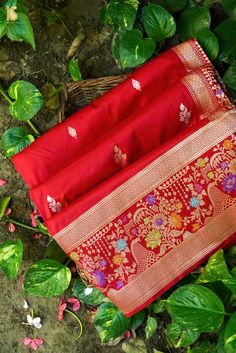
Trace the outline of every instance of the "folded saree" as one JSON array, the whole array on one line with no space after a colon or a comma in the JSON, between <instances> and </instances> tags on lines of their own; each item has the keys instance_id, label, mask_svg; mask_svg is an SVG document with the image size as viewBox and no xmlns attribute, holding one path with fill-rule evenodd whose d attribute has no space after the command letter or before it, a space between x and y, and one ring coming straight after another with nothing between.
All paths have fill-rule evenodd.
<instances>
[{"instance_id":1,"label":"folded saree","mask_svg":"<svg viewBox=\"0 0 236 353\"><path fill-rule=\"evenodd\" d=\"M209 64L193 71L192 57L185 56L190 62L191 69L175 82L161 90L143 105L139 105L139 95L134 98L133 108L120 118L121 100L117 90L119 107L109 123L100 136L94 133L99 130L97 117L94 121L96 127L93 131L86 119L87 112L82 120L86 128L82 140L87 134L88 144L86 148L80 145L74 148L73 143L79 141L79 127L77 136L67 141L70 118L54 129L52 141L56 140L57 130L61 144L47 146L49 131L39 142L41 151L49 149L55 159L62 156L62 163L57 162L56 168L47 167L50 159L38 159L45 170L41 176L31 169L35 167L30 158L38 155L38 144L33 144L14 157L13 161L22 175L28 174L31 181L31 196L42 213L49 231L57 242L85 274L91 283L99 289L127 315L131 316L149 304L202 262L217 249L226 247L236 241L236 112L215 77L215 73ZM107 95L103 105L116 105L116 96ZM130 100L130 96L125 94L121 97L125 106L125 99ZM102 104L100 100L101 121L104 125ZM92 115L92 110L88 110L88 116ZM170 71L162 73L167 77ZM141 76L139 82L142 87Z\"/></svg>"},{"instance_id":2,"label":"folded saree","mask_svg":"<svg viewBox=\"0 0 236 353\"><path fill-rule=\"evenodd\" d=\"M212 67L205 67L196 70L183 78L180 83L170 88L151 101L149 105L137 111L124 121L105 134L95 143L91 145L89 151L83 154L75 155L74 161L70 163L56 174L31 190L30 194L44 220L49 218L58 210L54 207L50 207L53 198L60 209L66 207L77 198L103 182L118 172L129 164L133 163L173 137L187 127L197 122L203 113L211 112L220 107L224 106L228 106L230 102L221 88L215 77L215 73Z\"/></svg>"},{"instance_id":3,"label":"folded saree","mask_svg":"<svg viewBox=\"0 0 236 353\"><path fill-rule=\"evenodd\" d=\"M125 119L131 114L146 105L164 90L178 82L189 72L210 63L210 62L196 40L192 39L158 56L153 60L131 73L125 81L92 103L92 104L76 113L36 140L33 144L13 158L14 164L29 186L32 187L41 183L73 159L74 154L89 148L91 143L113 127L116 123Z\"/></svg>"}]
</instances>

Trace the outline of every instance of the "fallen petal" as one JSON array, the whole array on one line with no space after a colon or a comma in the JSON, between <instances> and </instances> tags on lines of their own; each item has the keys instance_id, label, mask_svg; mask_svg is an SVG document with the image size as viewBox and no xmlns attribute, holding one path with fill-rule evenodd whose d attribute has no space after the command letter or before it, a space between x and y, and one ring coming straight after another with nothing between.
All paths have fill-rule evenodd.
<instances>
[{"instance_id":1,"label":"fallen petal","mask_svg":"<svg viewBox=\"0 0 236 353\"><path fill-rule=\"evenodd\" d=\"M32 339L28 337L24 337L23 340L23 344L27 346L27 345L31 344L32 340Z\"/></svg>"},{"instance_id":2,"label":"fallen petal","mask_svg":"<svg viewBox=\"0 0 236 353\"><path fill-rule=\"evenodd\" d=\"M6 184L8 182L6 180L2 179L0 179L0 186L2 186Z\"/></svg>"},{"instance_id":3,"label":"fallen petal","mask_svg":"<svg viewBox=\"0 0 236 353\"><path fill-rule=\"evenodd\" d=\"M26 300L23 300L23 307L26 311L29 307L29 306Z\"/></svg>"},{"instance_id":4,"label":"fallen petal","mask_svg":"<svg viewBox=\"0 0 236 353\"><path fill-rule=\"evenodd\" d=\"M12 211L11 208L7 208L4 215L5 215L5 217L9 216L10 215Z\"/></svg>"},{"instance_id":5,"label":"fallen petal","mask_svg":"<svg viewBox=\"0 0 236 353\"><path fill-rule=\"evenodd\" d=\"M32 340L31 344L31 348L34 352L35 351L38 349L38 344L34 341L36 340Z\"/></svg>"},{"instance_id":6,"label":"fallen petal","mask_svg":"<svg viewBox=\"0 0 236 353\"><path fill-rule=\"evenodd\" d=\"M33 320L32 316L28 314L27 317L27 321L29 325L33 325Z\"/></svg>"},{"instance_id":7,"label":"fallen petal","mask_svg":"<svg viewBox=\"0 0 236 353\"><path fill-rule=\"evenodd\" d=\"M13 223L9 223L9 227L8 228L11 233L15 232L16 228L14 224Z\"/></svg>"},{"instance_id":8,"label":"fallen petal","mask_svg":"<svg viewBox=\"0 0 236 353\"><path fill-rule=\"evenodd\" d=\"M42 338L38 338L38 337L34 339L34 342L39 346L43 344L44 342Z\"/></svg>"}]
</instances>

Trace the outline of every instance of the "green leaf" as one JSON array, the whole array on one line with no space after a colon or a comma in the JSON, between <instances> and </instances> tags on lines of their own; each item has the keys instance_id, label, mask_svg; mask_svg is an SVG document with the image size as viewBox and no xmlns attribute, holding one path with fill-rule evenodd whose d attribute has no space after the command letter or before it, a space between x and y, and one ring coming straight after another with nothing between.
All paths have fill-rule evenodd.
<instances>
[{"instance_id":1,"label":"green leaf","mask_svg":"<svg viewBox=\"0 0 236 353\"><path fill-rule=\"evenodd\" d=\"M6 17L6 12L5 10L0 8L0 38L2 38L6 33L6 22L7 24Z\"/></svg>"},{"instance_id":2,"label":"green leaf","mask_svg":"<svg viewBox=\"0 0 236 353\"><path fill-rule=\"evenodd\" d=\"M99 308L96 315L95 315L93 323L94 323L99 334L100 338L102 342L106 342L110 340L113 340L118 337L124 334L129 327L131 320L130 318L126 318L122 312L112 303L108 302L109 303L103 303Z\"/></svg>"},{"instance_id":3,"label":"green leaf","mask_svg":"<svg viewBox=\"0 0 236 353\"><path fill-rule=\"evenodd\" d=\"M225 330L224 338L225 346L226 353L235 353L236 351L236 312L234 312L227 324Z\"/></svg>"},{"instance_id":4,"label":"green leaf","mask_svg":"<svg viewBox=\"0 0 236 353\"><path fill-rule=\"evenodd\" d=\"M32 84L22 80L13 82L9 88L8 93L11 98L15 100L10 106L10 114L15 118L19 120L24 121L28 120L34 117L39 111L42 108L44 101L43 97L39 90Z\"/></svg>"},{"instance_id":5,"label":"green leaf","mask_svg":"<svg viewBox=\"0 0 236 353\"><path fill-rule=\"evenodd\" d=\"M213 32L207 28L203 28L196 34L196 38L199 42L203 49L211 60L215 60L218 55L219 51L219 43L217 38Z\"/></svg>"},{"instance_id":6,"label":"green leaf","mask_svg":"<svg viewBox=\"0 0 236 353\"><path fill-rule=\"evenodd\" d=\"M173 293L170 296L166 301L168 310L172 317L173 321L183 328L189 329L196 330L200 332L209 332L213 331L217 329L222 325L224 318L225 313L223 303L216 294L209 289L202 286L193 284L189 284L179 288Z\"/></svg>"},{"instance_id":7,"label":"green leaf","mask_svg":"<svg viewBox=\"0 0 236 353\"><path fill-rule=\"evenodd\" d=\"M138 339L131 338L131 339L127 341L122 344L122 350L126 353L148 353L148 351L145 343L143 340L138 338Z\"/></svg>"},{"instance_id":8,"label":"green leaf","mask_svg":"<svg viewBox=\"0 0 236 353\"><path fill-rule=\"evenodd\" d=\"M184 9L188 1L189 0L157 0L152 2L157 2L158 4L159 5L163 7L167 10L172 13L175 13Z\"/></svg>"},{"instance_id":9,"label":"green leaf","mask_svg":"<svg viewBox=\"0 0 236 353\"><path fill-rule=\"evenodd\" d=\"M145 319L146 315L145 311L143 310L141 311L140 311L136 314L131 317L131 323L130 328L131 330L135 330L140 327L143 323Z\"/></svg>"},{"instance_id":10,"label":"green leaf","mask_svg":"<svg viewBox=\"0 0 236 353\"><path fill-rule=\"evenodd\" d=\"M16 21L8 21L7 24L6 33L9 39L13 40L14 41L20 41L18 42L24 41L29 44L35 49L35 40L33 30L29 19L27 15L23 13L19 12L17 12L18 17Z\"/></svg>"},{"instance_id":11,"label":"green leaf","mask_svg":"<svg viewBox=\"0 0 236 353\"><path fill-rule=\"evenodd\" d=\"M81 280L76 280L74 284L72 289L74 296L78 298L81 301L88 305L95 306L99 305L105 301L107 301L107 299L99 290L95 288L87 287L86 286Z\"/></svg>"},{"instance_id":12,"label":"green leaf","mask_svg":"<svg viewBox=\"0 0 236 353\"><path fill-rule=\"evenodd\" d=\"M204 340L206 341L197 344L192 348L191 349L190 353L210 353L212 352L212 348L211 344L208 341Z\"/></svg>"},{"instance_id":13,"label":"green leaf","mask_svg":"<svg viewBox=\"0 0 236 353\"><path fill-rule=\"evenodd\" d=\"M147 320L145 328L145 334L147 339L151 338L155 332L157 328L157 322L155 318L151 317L150 316Z\"/></svg>"},{"instance_id":14,"label":"green leaf","mask_svg":"<svg viewBox=\"0 0 236 353\"><path fill-rule=\"evenodd\" d=\"M73 81L80 81L82 80L82 76L79 68L78 59L71 59L69 63L69 70L71 77Z\"/></svg>"},{"instance_id":15,"label":"green leaf","mask_svg":"<svg viewBox=\"0 0 236 353\"><path fill-rule=\"evenodd\" d=\"M182 40L186 40L190 38L195 37L200 30L204 28L210 28L211 18L211 16L208 8L206 7L195 7L186 10L182 12L179 20L177 24L178 31Z\"/></svg>"},{"instance_id":16,"label":"green leaf","mask_svg":"<svg viewBox=\"0 0 236 353\"><path fill-rule=\"evenodd\" d=\"M229 87L234 90L236 90L236 59L227 70L224 75L223 78L223 82Z\"/></svg>"},{"instance_id":17,"label":"green leaf","mask_svg":"<svg viewBox=\"0 0 236 353\"><path fill-rule=\"evenodd\" d=\"M4 217L5 213L6 210L11 199L12 198L8 196L6 197L0 201L0 220Z\"/></svg>"},{"instance_id":18,"label":"green leaf","mask_svg":"<svg viewBox=\"0 0 236 353\"><path fill-rule=\"evenodd\" d=\"M228 268L225 262L224 254L223 250L220 250L214 254L210 257L206 266L204 267L203 271L197 280L197 283L205 283L209 282L220 281L229 278L231 278Z\"/></svg>"},{"instance_id":19,"label":"green leaf","mask_svg":"<svg viewBox=\"0 0 236 353\"><path fill-rule=\"evenodd\" d=\"M122 29L132 29L134 24L139 4L139 0L110 0L110 1L102 10L100 16L102 22L111 25L115 30Z\"/></svg>"},{"instance_id":20,"label":"green leaf","mask_svg":"<svg viewBox=\"0 0 236 353\"><path fill-rule=\"evenodd\" d=\"M147 32L148 36L154 39L159 42L165 39L174 35L176 31L176 26L175 21L171 14L164 8L155 4L153 4L149 3L148 6L143 7L142 14L142 20L144 24L145 31Z\"/></svg>"},{"instance_id":21,"label":"green leaf","mask_svg":"<svg viewBox=\"0 0 236 353\"><path fill-rule=\"evenodd\" d=\"M132 29L132 30L120 32L118 36L115 36L113 43L113 56L115 53L115 58L120 64L124 68L131 67L135 67L142 64L154 54L156 47L155 41L151 38L147 38L143 39L143 36L141 31L137 29Z\"/></svg>"},{"instance_id":22,"label":"green leaf","mask_svg":"<svg viewBox=\"0 0 236 353\"><path fill-rule=\"evenodd\" d=\"M150 305L149 307L150 311L156 314L163 312L165 309L165 301L158 299L160 300L158 300Z\"/></svg>"},{"instance_id":23,"label":"green leaf","mask_svg":"<svg viewBox=\"0 0 236 353\"><path fill-rule=\"evenodd\" d=\"M30 295L48 297L62 295L68 287L70 283L71 279L71 273L69 269L61 264L53 260L41 260L31 266L31 268L26 272L24 285L25 293Z\"/></svg>"},{"instance_id":24,"label":"green leaf","mask_svg":"<svg viewBox=\"0 0 236 353\"><path fill-rule=\"evenodd\" d=\"M9 158L21 151L26 147L31 144L34 140L34 137L30 134L28 134L24 128L18 127L14 127L9 129L3 134L1 142L1 146L3 150L5 155Z\"/></svg>"},{"instance_id":25,"label":"green leaf","mask_svg":"<svg viewBox=\"0 0 236 353\"><path fill-rule=\"evenodd\" d=\"M194 331L190 329L184 329L179 326L179 325L175 323L172 323L167 326L167 335L170 341L174 344L176 348L183 347L187 347L192 344L198 339L200 335L200 331Z\"/></svg>"},{"instance_id":26,"label":"green leaf","mask_svg":"<svg viewBox=\"0 0 236 353\"><path fill-rule=\"evenodd\" d=\"M8 240L0 246L0 266L5 274L9 280L16 278L18 272L22 261L23 255L23 246L22 241L18 239L17 241Z\"/></svg>"},{"instance_id":27,"label":"green leaf","mask_svg":"<svg viewBox=\"0 0 236 353\"><path fill-rule=\"evenodd\" d=\"M223 6L224 11L233 19L236 19L236 0L223 0L222 4Z\"/></svg>"},{"instance_id":28,"label":"green leaf","mask_svg":"<svg viewBox=\"0 0 236 353\"><path fill-rule=\"evenodd\" d=\"M41 222L39 218L36 219L37 227L39 228L40 232L44 234L49 235L49 234L48 230L44 224L44 223ZM58 251L59 249L59 248L62 249L58 246Z\"/></svg>"},{"instance_id":29,"label":"green leaf","mask_svg":"<svg viewBox=\"0 0 236 353\"><path fill-rule=\"evenodd\" d=\"M227 63L232 63L236 57L236 40L235 42L236 34L236 20L227 19L219 24L215 29L215 32L218 38L220 47L219 55L219 59L224 61Z\"/></svg>"},{"instance_id":30,"label":"green leaf","mask_svg":"<svg viewBox=\"0 0 236 353\"><path fill-rule=\"evenodd\" d=\"M55 240L53 239L48 246L44 254L44 258L47 259L49 259L62 263L68 258L66 254L61 248Z\"/></svg>"}]
</instances>

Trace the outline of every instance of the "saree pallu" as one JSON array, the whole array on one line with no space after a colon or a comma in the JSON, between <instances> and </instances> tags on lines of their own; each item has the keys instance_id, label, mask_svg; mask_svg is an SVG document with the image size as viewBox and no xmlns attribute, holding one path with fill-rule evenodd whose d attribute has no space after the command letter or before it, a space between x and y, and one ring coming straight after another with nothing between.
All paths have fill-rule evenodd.
<instances>
[{"instance_id":1,"label":"saree pallu","mask_svg":"<svg viewBox=\"0 0 236 353\"><path fill-rule=\"evenodd\" d=\"M168 141L183 130L197 122L203 113L212 112L220 107L229 106L230 102L224 93L216 79L214 71L211 67L204 67L193 72L185 76L180 83L174 86L152 101L142 109L137 111L123 122L117 125L94 144L92 144L90 150L86 153L77 155L72 163L63 168L55 175L31 190L30 196L36 205L39 212L45 220L51 217L55 213L71 204L74 200L103 182L117 173L126 166L135 162L162 144Z\"/></svg>"},{"instance_id":2,"label":"saree pallu","mask_svg":"<svg viewBox=\"0 0 236 353\"><path fill-rule=\"evenodd\" d=\"M156 97L164 90L180 81L188 72L205 65L211 65L209 60L196 40L192 39L160 55L148 63L136 70L122 83L92 103L46 133L26 149L13 158L14 163L16 168L31 188L43 182L50 176L55 173L73 159L74 154L90 148L90 144L112 128L116 123L123 120L146 105Z\"/></svg>"}]
</instances>

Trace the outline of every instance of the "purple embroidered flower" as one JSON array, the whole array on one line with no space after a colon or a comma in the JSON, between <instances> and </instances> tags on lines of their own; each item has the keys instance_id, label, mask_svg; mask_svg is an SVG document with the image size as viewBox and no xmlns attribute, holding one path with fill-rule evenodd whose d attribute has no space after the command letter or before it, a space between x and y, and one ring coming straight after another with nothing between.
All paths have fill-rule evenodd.
<instances>
[{"instance_id":1,"label":"purple embroidered flower","mask_svg":"<svg viewBox=\"0 0 236 353\"><path fill-rule=\"evenodd\" d=\"M223 95L224 97L224 91L221 89L217 89L216 92L216 96L222 97Z\"/></svg>"},{"instance_id":2,"label":"purple embroidered flower","mask_svg":"<svg viewBox=\"0 0 236 353\"><path fill-rule=\"evenodd\" d=\"M228 167L228 162L227 161L223 161L221 164L221 169L224 170Z\"/></svg>"},{"instance_id":3,"label":"purple embroidered flower","mask_svg":"<svg viewBox=\"0 0 236 353\"><path fill-rule=\"evenodd\" d=\"M121 251L126 249L127 245L127 243L124 239L120 238L121 239L117 240L116 244L116 248Z\"/></svg>"},{"instance_id":4,"label":"purple embroidered flower","mask_svg":"<svg viewBox=\"0 0 236 353\"><path fill-rule=\"evenodd\" d=\"M107 282L106 280L106 276L105 273L99 270L95 270L93 274L96 280L98 286L103 287L105 287Z\"/></svg>"},{"instance_id":5,"label":"purple embroidered flower","mask_svg":"<svg viewBox=\"0 0 236 353\"><path fill-rule=\"evenodd\" d=\"M202 185L198 183L194 183L194 190L199 193L201 193L201 192L203 189Z\"/></svg>"},{"instance_id":6,"label":"purple embroidered flower","mask_svg":"<svg viewBox=\"0 0 236 353\"><path fill-rule=\"evenodd\" d=\"M100 261L100 265L104 267L106 267L108 264L107 260L103 259L101 260Z\"/></svg>"},{"instance_id":7,"label":"purple embroidered flower","mask_svg":"<svg viewBox=\"0 0 236 353\"><path fill-rule=\"evenodd\" d=\"M190 206L194 208L197 208L199 206L200 202L198 198L196 197L192 197L190 200Z\"/></svg>"},{"instance_id":8,"label":"purple embroidered flower","mask_svg":"<svg viewBox=\"0 0 236 353\"><path fill-rule=\"evenodd\" d=\"M158 227L164 224L162 223L164 222L162 218L157 218L155 221L155 225Z\"/></svg>"},{"instance_id":9,"label":"purple embroidered flower","mask_svg":"<svg viewBox=\"0 0 236 353\"><path fill-rule=\"evenodd\" d=\"M139 230L135 227L132 227L130 230L130 234L133 235L137 235L138 231Z\"/></svg>"},{"instance_id":10,"label":"purple embroidered flower","mask_svg":"<svg viewBox=\"0 0 236 353\"><path fill-rule=\"evenodd\" d=\"M124 225L128 224L129 223L129 219L127 215L125 214L121 216L121 220Z\"/></svg>"},{"instance_id":11,"label":"purple embroidered flower","mask_svg":"<svg viewBox=\"0 0 236 353\"><path fill-rule=\"evenodd\" d=\"M154 195L153 194L150 194L146 197L146 201L149 206L152 206L156 204L156 199Z\"/></svg>"},{"instance_id":12,"label":"purple embroidered flower","mask_svg":"<svg viewBox=\"0 0 236 353\"><path fill-rule=\"evenodd\" d=\"M230 174L226 176L222 183L222 184L224 191L228 192L229 193L235 190L236 190L236 175Z\"/></svg>"},{"instance_id":13,"label":"purple embroidered flower","mask_svg":"<svg viewBox=\"0 0 236 353\"><path fill-rule=\"evenodd\" d=\"M116 288L118 289L122 289L120 288L124 287L124 282L121 280L116 282Z\"/></svg>"}]
</instances>

